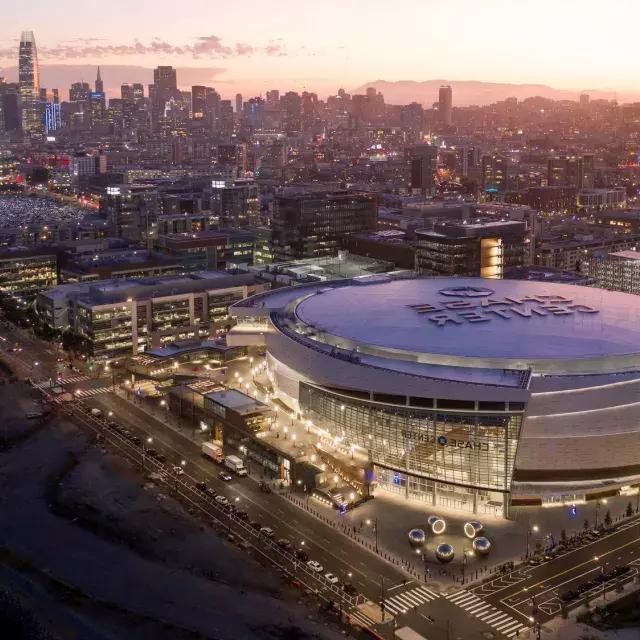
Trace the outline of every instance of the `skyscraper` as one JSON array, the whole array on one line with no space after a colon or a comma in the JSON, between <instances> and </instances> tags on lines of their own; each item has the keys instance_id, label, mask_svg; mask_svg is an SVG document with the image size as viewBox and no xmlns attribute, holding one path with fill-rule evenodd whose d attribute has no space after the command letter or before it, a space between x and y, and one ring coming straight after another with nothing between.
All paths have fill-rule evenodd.
<instances>
[{"instance_id":1,"label":"skyscraper","mask_svg":"<svg viewBox=\"0 0 640 640\"><path fill-rule=\"evenodd\" d=\"M448 127L452 125L452 88L448 85L444 85L439 88L438 110L441 122L443 125Z\"/></svg>"},{"instance_id":2,"label":"skyscraper","mask_svg":"<svg viewBox=\"0 0 640 640\"><path fill-rule=\"evenodd\" d=\"M40 118L39 101L40 81L38 55L33 31L23 31L20 38L19 51L18 70L23 131L30 135L42 133L42 119Z\"/></svg>"},{"instance_id":3,"label":"skyscraper","mask_svg":"<svg viewBox=\"0 0 640 640\"><path fill-rule=\"evenodd\" d=\"M153 97L152 102L152 117L156 127L164 116L165 108L170 99L179 100L180 96L177 86L177 74L175 69L171 66L158 66L154 71L154 84L150 86L150 97Z\"/></svg>"},{"instance_id":4,"label":"skyscraper","mask_svg":"<svg viewBox=\"0 0 640 640\"><path fill-rule=\"evenodd\" d=\"M235 109L237 114L242 114L243 110L243 98L242 94L238 93L237 93L235 97Z\"/></svg>"},{"instance_id":5,"label":"skyscraper","mask_svg":"<svg viewBox=\"0 0 640 640\"><path fill-rule=\"evenodd\" d=\"M97 70L97 74L95 82L95 92L98 93L104 93L104 87L100 71L100 67L98 66Z\"/></svg>"}]
</instances>

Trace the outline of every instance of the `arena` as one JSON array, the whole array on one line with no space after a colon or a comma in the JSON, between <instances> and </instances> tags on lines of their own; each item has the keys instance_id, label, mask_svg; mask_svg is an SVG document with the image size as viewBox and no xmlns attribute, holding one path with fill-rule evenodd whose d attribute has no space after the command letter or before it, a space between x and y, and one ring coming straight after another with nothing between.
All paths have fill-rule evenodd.
<instances>
[{"instance_id":1,"label":"arena","mask_svg":"<svg viewBox=\"0 0 640 640\"><path fill-rule=\"evenodd\" d=\"M231 310L238 323L227 337L231 345L261 345L266 349L269 377L281 400L365 455L379 490L390 491L431 504L475 513L508 516L510 506L568 504L634 491L640 482L640 297L586 287L539 282L458 278L393 278L386 275L300 286L263 293L236 304Z\"/></svg>"}]
</instances>

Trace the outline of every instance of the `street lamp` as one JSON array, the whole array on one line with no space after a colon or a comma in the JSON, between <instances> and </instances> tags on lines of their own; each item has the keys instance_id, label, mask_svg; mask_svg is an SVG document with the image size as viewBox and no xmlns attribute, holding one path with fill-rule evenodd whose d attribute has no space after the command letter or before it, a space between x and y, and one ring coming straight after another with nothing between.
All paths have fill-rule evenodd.
<instances>
[{"instance_id":1,"label":"street lamp","mask_svg":"<svg viewBox=\"0 0 640 640\"><path fill-rule=\"evenodd\" d=\"M377 554L378 552L378 518L376 517L373 522L373 530L375 534L375 550ZM371 526L372 524L372 520L367 518L366 522L367 526Z\"/></svg>"},{"instance_id":2,"label":"street lamp","mask_svg":"<svg viewBox=\"0 0 640 640\"><path fill-rule=\"evenodd\" d=\"M145 441L143 441L142 446L142 467L144 470L145 466L145 457L147 448L145 445ZM151 438L150 436L146 438L146 443L147 445L151 445L153 441L152 436Z\"/></svg>"},{"instance_id":3,"label":"street lamp","mask_svg":"<svg viewBox=\"0 0 640 640\"><path fill-rule=\"evenodd\" d=\"M527 528L526 539L526 556L524 557L528 558L530 554L530 534L532 533L536 533L539 531L539 527L536 525L532 525L534 526L528 526Z\"/></svg>"},{"instance_id":4,"label":"street lamp","mask_svg":"<svg viewBox=\"0 0 640 640\"><path fill-rule=\"evenodd\" d=\"M603 559L602 565L601 563L600 568L602 579L602 595L603 601L606 601L605 577L605 569L606 563ZM594 556L594 560L595 562L599 562L599 558L598 556Z\"/></svg>"}]
</instances>

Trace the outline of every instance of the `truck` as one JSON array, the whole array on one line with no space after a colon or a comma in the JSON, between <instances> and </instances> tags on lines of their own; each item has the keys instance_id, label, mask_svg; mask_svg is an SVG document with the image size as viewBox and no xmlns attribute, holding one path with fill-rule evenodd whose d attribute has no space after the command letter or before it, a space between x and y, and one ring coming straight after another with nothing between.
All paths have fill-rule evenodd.
<instances>
[{"instance_id":1,"label":"truck","mask_svg":"<svg viewBox=\"0 0 640 640\"><path fill-rule=\"evenodd\" d=\"M225 458L224 462L225 466L234 472L239 476L247 476L247 471L244 465L244 461L237 456L230 455Z\"/></svg>"},{"instance_id":2,"label":"truck","mask_svg":"<svg viewBox=\"0 0 640 640\"><path fill-rule=\"evenodd\" d=\"M213 442L206 442L202 444L202 454L206 457L212 460L217 463L222 463L224 458L223 451L221 446Z\"/></svg>"}]
</instances>

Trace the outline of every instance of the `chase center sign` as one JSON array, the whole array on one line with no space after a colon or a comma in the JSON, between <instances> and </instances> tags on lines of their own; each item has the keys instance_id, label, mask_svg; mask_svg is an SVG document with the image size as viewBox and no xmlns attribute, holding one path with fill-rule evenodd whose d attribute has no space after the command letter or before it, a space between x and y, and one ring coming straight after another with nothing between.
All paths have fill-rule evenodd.
<instances>
[{"instance_id":1,"label":"chase center sign","mask_svg":"<svg viewBox=\"0 0 640 640\"><path fill-rule=\"evenodd\" d=\"M519 317L527 319L544 316L565 316L579 314L595 314L600 310L560 295L535 295L495 297L495 292L490 288L465 286L442 289L437 292L445 299L441 301L407 305L420 314L426 314L428 320L439 326L486 322L497 318L508 320Z\"/></svg>"}]
</instances>

